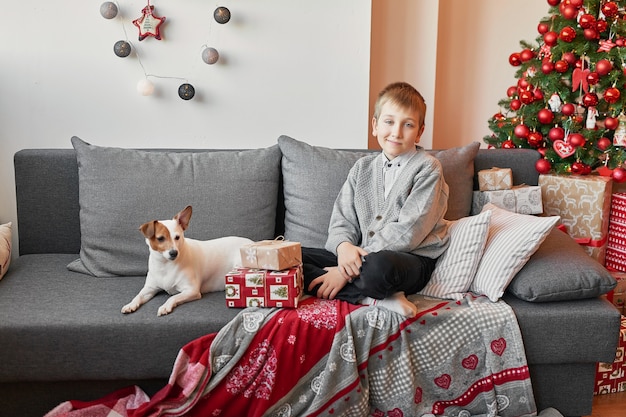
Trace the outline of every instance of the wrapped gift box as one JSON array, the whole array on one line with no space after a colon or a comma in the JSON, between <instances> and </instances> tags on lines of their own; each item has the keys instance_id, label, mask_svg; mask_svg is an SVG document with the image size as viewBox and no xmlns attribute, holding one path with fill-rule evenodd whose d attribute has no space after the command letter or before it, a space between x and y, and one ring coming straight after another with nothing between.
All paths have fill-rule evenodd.
<instances>
[{"instance_id":1,"label":"wrapped gift box","mask_svg":"<svg viewBox=\"0 0 626 417\"><path fill-rule=\"evenodd\" d=\"M611 200L611 204L609 220L608 238L605 265L609 269L620 271L626 271L626 193L613 193Z\"/></svg>"},{"instance_id":2,"label":"wrapped gift box","mask_svg":"<svg viewBox=\"0 0 626 417\"><path fill-rule=\"evenodd\" d=\"M301 295L303 291L303 282L302 267L299 266L280 271L251 268L237 268L225 275L225 284L226 302L228 307L297 307Z\"/></svg>"},{"instance_id":3,"label":"wrapped gift box","mask_svg":"<svg viewBox=\"0 0 626 417\"><path fill-rule=\"evenodd\" d=\"M543 213L543 206L541 196L541 188L538 186L516 186L508 190L486 191L474 191L473 195L471 215L479 214L485 204L490 203L507 210L523 214L539 214Z\"/></svg>"},{"instance_id":4,"label":"wrapped gift box","mask_svg":"<svg viewBox=\"0 0 626 417\"><path fill-rule=\"evenodd\" d=\"M242 246L240 250L242 263L242 266L249 268L255 268L271 270L282 270L300 265L302 261L301 243L297 242L287 241L286 240L265 240Z\"/></svg>"},{"instance_id":5,"label":"wrapped gift box","mask_svg":"<svg viewBox=\"0 0 626 417\"><path fill-rule=\"evenodd\" d=\"M624 353L626 349L626 317L622 316L618 348L616 353L616 357L614 363L598 363L595 381L594 395L605 394L626 391L626 363L624 360Z\"/></svg>"},{"instance_id":6,"label":"wrapped gift box","mask_svg":"<svg viewBox=\"0 0 626 417\"><path fill-rule=\"evenodd\" d=\"M615 306L622 314L626 314L626 272L616 271L610 271L611 275L614 277L617 282L617 284L615 288L603 296L615 305Z\"/></svg>"},{"instance_id":7,"label":"wrapped gift box","mask_svg":"<svg viewBox=\"0 0 626 417\"><path fill-rule=\"evenodd\" d=\"M501 168L493 167L495 168L480 170L478 174L479 191L490 191L511 189L513 185L512 176L512 170L509 168Z\"/></svg>"},{"instance_id":8,"label":"wrapped gift box","mask_svg":"<svg viewBox=\"0 0 626 417\"><path fill-rule=\"evenodd\" d=\"M565 231L584 247L588 254L604 265L607 246L609 218L612 190L612 180L608 177L592 175L579 176L543 174L539 176L539 186L541 187L544 216L560 216L562 225Z\"/></svg>"}]
</instances>

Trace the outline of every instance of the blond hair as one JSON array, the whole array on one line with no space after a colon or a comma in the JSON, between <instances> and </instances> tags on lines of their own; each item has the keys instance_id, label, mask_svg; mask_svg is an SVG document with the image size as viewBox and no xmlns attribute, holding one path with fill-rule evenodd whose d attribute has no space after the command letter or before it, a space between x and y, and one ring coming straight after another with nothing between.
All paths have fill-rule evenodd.
<instances>
[{"instance_id":1,"label":"blond hair","mask_svg":"<svg viewBox=\"0 0 626 417\"><path fill-rule=\"evenodd\" d=\"M423 96L412 86L405 82L395 82L385 87L379 94L375 104L374 113L373 117L378 120L382 108L385 103L389 102L406 110L418 112L419 116L419 128L423 127L427 107Z\"/></svg>"}]
</instances>

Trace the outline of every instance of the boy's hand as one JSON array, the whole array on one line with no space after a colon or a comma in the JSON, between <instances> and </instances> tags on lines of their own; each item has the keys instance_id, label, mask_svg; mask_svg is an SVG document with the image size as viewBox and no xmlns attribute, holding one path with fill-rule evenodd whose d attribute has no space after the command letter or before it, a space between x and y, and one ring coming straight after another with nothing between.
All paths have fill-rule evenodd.
<instances>
[{"instance_id":1,"label":"boy's hand","mask_svg":"<svg viewBox=\"0 0 626 417\"><path fill-rule=\"evenodd\" d=\"M354 278L360 276L360 269L362 265L362 257L368 254L363 248L354 245L349 242L342 242L337 248L338 262L338 266L341 273L348 278Z\"/></svg>"},{"instance_id":2,"label":"boy's hand","mask_svg":"<svg viewBox=\"0 0 626 417\"><path fill-rule=\"evenodd\" d=\"M328 272L312 280L308 289L310 292L315 286L320 285L320 286L317 292L317 297L319 298L332 300L343 287L348 283L348 279L344 277L337 267L323 268Z\"/></svg>"}]
</instances>

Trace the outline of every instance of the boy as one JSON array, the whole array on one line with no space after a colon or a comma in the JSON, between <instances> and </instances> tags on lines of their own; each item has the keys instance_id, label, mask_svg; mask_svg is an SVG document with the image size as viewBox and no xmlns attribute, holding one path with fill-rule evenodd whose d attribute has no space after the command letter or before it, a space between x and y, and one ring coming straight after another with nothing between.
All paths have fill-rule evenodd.
<instances>
[{"instance_id":1,"label":"boy","mask_svg":"<svg viewBox=\"0 0 626 417\"><path fill-rule=\"evenodd\" d=\"M420 93L409 84L401 82L390 84L378 96L372 121L373 132L383 152L360 158L352 168L335 202L329 225L329 235L324 249L303 248L305 290L308 294L327 299L336 298L354 303L382 306L408 317L414 317L418 308L404 296L421 290L429 280L437 259L447 247L449 239L447 222L443 218L447 208L448 187L444 180L440 162L417 145L423 132L426 105Z\"/></svg>"}]
</instances>

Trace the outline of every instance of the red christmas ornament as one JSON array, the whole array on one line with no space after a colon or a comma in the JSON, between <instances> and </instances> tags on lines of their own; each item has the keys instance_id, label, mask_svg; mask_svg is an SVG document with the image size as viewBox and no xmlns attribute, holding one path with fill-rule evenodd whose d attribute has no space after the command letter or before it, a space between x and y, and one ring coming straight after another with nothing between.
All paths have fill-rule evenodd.
<instances>
[{"instance_id":1,"label":"red christmas ornament","mask_svg":"<svg viewBox=\"0 0 626 417\"><path fill-rule=\"evenodd\" d=\"M544 43L549 46L555 46L557 43L558 38L558 34L557 33L553 31L549 31L543 35Z\"/></svg>"},{"instance_id":2,"label":"red christmas ornament","mask_svg":"<svg viewBox=\"0 0 626 417\"><path fill-rule=\"evenodd\" d=\"M550 171L552 167L551 168L551 163L546 159L540 159L536 161L535 166L536 170L541 174L548 174Z\"/></svg>"},{"instance_id":3,"label":"red christmas ornament","mask_svg":"<svg viewBox=\"0 0 626 417\"><path fill-rule=\"evenodd\" d=\"M621 94L619 90L620 89L618 89L614 87L610 87L605 90L603 98L608 103L616 103L619 99Z\"/></svg>"},{"instance_id":4,"label":"red christmas ornament","mask_svg":"<svg viewBox=\"0 0 626 417\"><path fill-rule=\"evenodd\" d=\"M562 29L559 35L559 38L565 42L571 43L576 37L576 31L571 27L567 26Z\"/></svg>"},{"instance_id":5,"label":"red christmas ornament","mask_svg":"<svg viewBox=\"0 0 626 417\"><path fill-rule=\"evenodd\" d=\"M526 62L534 58L535 55L533 51L529 49L525 49L520 52L520 57L522 61L522 62Z\"/></svg>"},{"instance_id":6,"label":"red christmas ornament","mask_svg":"<svg viewBox=\"0 0 626 417\"><path fill-rule=\"evenodd\" d=\"M611 176L612 179L617 183L621 183L626 181L626 171L625 169L621 167L616 167L618 168L613 169Z\"/></svg>"},{"instance_id":7,"label":"red christmas ornament","mask_svg":"<svg viewBox=\"0 0 626 417\"><path fill-rule=\"evenodd\" d=\"M603 19L599 19L601 20L597 20L596 24L596 28L597 32L602 33L606 31L608 27L608 23Z\"/></svg>"},{"instance_id":8,"label":"red christmas ornament","mask_svg":"<svg viewBox=\"0 0 626 417\"><path fill-rule=\"evenodd\" d=\"M583 135L582 135L578 133L573 133L568 135L568 142L574 147L580 147L585 145L586 141Z\"/></svg>"},{"instance_id":9,"label":"red christmas ornament","mask_svg":"<svg viewBox=\"0 0 626 417\"><path fill-rule=\"evenodd\" d=\"M594 93L590 92L583 95L582 102L582 104L586 107L595 106L598 104L599 100L598 96Z\"/></svg>"},{"instance_id":10,"label":"red christmas ornament","mask_svg":"<svg viewBox=\"0 0 626 417\"><path fill-rule=\"evenodd\" d=\"M520 66L522 62L522 60L520 54L521 53L516 52L514 53L512 53L509 57L509 61L510 65L515 66Z\"/></svg>"},{"instance_id":11,"label":"red christmas ornament","mask_svg":"<svg viewBox=\"0 0 626 417\"><path fill-rule=\"evenodd\" d=\"M596 85L599 81L600 76L599 75L598 73L594 71L595 72L589 72L586 77L588 84L592 85Z\"/></svg>"},{"instance_id":12,"label":"red christmas ornament","mask_svg":"<svg viewBox=\"0 0 626 417\"><path fill-rule=\"evenodd\" d=\"M569 4L562 7L561 12L562 16L566 19L570 20L575 19L578 13L578 9L577 8ZM564 4L566 3L561 3Z\"/></svg>"},{"instance_id":13,"label":"red christmas ornament","mask_svg":"<svg viewBox=\"0 0 626 417\"><path fill-rule=\"evenodd\" d=\"M543 124L551 124L554 119L554 113L550 110L546 108L542 108L544 109L539 110L537 116L539 122Z\"/></svg>"},{"instance_id":14,"label":"red christmas ornament","mask_svg":"<svg viewBox=\"0 0 626 417\"><path fill-rule=\"evenodd\" d=\"M596 24L596 19L593 15L586 13L582 15L581 15L579 19L579 24L583 29L587 29L592 28L595 30Z\"/></svg>"},{"instance_id":15,"label":"red christmas ornament","mask_svg":"<svg viewBox=\"0 0 626 417\"><path fill-rule=\"evenodd\" d=\"M539 132L535 131L531 131L526 139L531 147L536 148L540 147L543 143L543 135Z\"/></svg>"},{"instance_id":16,"label":"red christmas ornament","mask_svg":"<svg viewBox=\"0 0 626 417\"><path fill-rule=\"evenodd\" d=\"M551 61L547 60L542 61L541 70L546 75L551 73L554 69L554 65Z\"/></svg>"},{"instance_id":17,"label":"red christmas ornament","mask_svg":"<svg viewBox=\"0 0 626 417\"><path fill-rule=\"evenodd\" d=\"M520 109L522 105L522 102L518 99L513 99L510 104L509 106L511 110L516 111Z\"/></svg>"},{"instance_id":18,"label":"red christmas ornament","mask_svg":"<svg viewBox=\"0 0 626 417\"><path fill-rule=\"evenodd\" d=\"M611 130L615 130L617 127L619 122L617 118L609 116L604 119L604 124L605 128Z\"/></svg>"},{"instance_id":19,"label":"red christmas ornament","mask_svg":"<svg viewBox=\"0 0 626 417\"><path fill-rule=\"evenodd\" d=\"M551 6L555 6L559 5L559 4L561 0L547 0L547 3Z\"/></svg>"},{"instance_id":20,"label":"red christmas ornament","mask_svg":"<svg viewBox=\"0 0 626 417\"><path fill-rule=\"evenodd\" d=\"M519 98L523 104L528 104L532 103L535 99L534 93L528 90L524 90L519 93Z\"/></svg>"},{"instance_id":21,"label":"red christmas ornament","mask_svg":"<svg viewBox=\"0 0 626 417\"><path fill-rule=\"evenodd\" d=\"M563 52L562 59L564 60L570 65L574 65L579 61L575 54L572 52L565 52L564 54Z\"/></svg>"},{"instance_id":22,"label":"red christmas ornament","mask_svg":"<svg viewBox=\"0 0 626 417\"><path fill-rule=\"evenodd\" d=\"M583 0L569 0L569 4L574 7L579 8L583 5Z\"/></svg>"},{"instance_id":23,"label":"red christmas ornament","mask_svg":"<svg viewBox=\"0 0 626 417\"><path fill-rule=\"evenodd\" d=\"M502 148L505 149L512 149L516 148L516 147L512 140L511 141L510 139L503 142L502 143Z\"/></svg>"},{"instance_id":24,"label":"red christmas ornament","mask_svg":"<svg viewBox=\"0 0 626 417\"><path fill-rule=\"evenodd\" d=\"M569 68L569 64L564 60L558 60L554 65L555 70L560 73L562 73L566 72Z\"/></svg>"},{"instance_id":25,"label":"red christmas ornament","mask_svg":"<svg viewBox=\"0 0 626 417\"><path fill-rule=\"evenodd\" d=\"M543 35L549 31L549 24L545 22L540 22L537 27L538 33Z\"/></svg>"},{"instance_id":26,"label":"red christmas ornament","mask_svg":"<svg viewBox=\"0 0 626 417\"><path fill-rule=\"evenodd\" d=\"M613 68L612 64L609 60L605 59L602 59L596 63L596 72L601 76L607 75Z\"/></svg>"},{"instance_id":27,"label":"red christmas ornament","mask_svg":"<svg viewBox=\"0 0 626 417\"><path fill-rule=\"evenodd\" d=\"M532 89L532 87L526 78L520 78L517 83L518 88L519 90L528 89Z\"/></svg>"},{"instance_id":28,"label":"red christmas ornament","mask_svg":"<svg viewBox=\"0 0 626 417\"><path fill-rule=\"evenodd\" d=\"M151 36L158 40L161 40L160 28L161 24L165 21L166 17L158 17L153 14L154 8L148 1L148 5L142 9L142 16L132 22L139 30L139 41L143 41L146 37Z\"/></svg>"},{"instance_id":29,"label":"red christmas ornament","mask_svg":"<svg viewBox=\"0 0 626 417\"><path fill-rule=\"evenodd\" d=\"M607 17L613 17L617 15L619 10L618 6L615 2L609 1L608 1L601 6L601 10L603 14Z\"/></svg>"},{"instance_id":30,"label":"red christmas ornament","mask_svg":"<svg viewBox=\"0 0 626 417\"><path fill-rule=\"evenodd\" d=\"M519 138L527 138L530 132L530 130L527 125L522 124L518 124L514 129L514 134Z\"/></svg>"},{"instance_id":31,"label":"red christmas ornament","mask_svg":"<svg viewBox=\"0 0 626 417\"><path fill-rule=\"evenodd\" d=\"M563 105L561 109L561 112L563 115L570 116L574 114L576 110L576 107L571 103L567 103Z\"/></svg>"},{"instance_id":32,"label":"red christmas ornament","mask_svg":"<svg viewBox=\"0 0 626 417\"><path fill-rule=\"evenodd\" d=\"M600 35L599 34L595 28L585 28L583 31L583 36L588 40L592 40L599 39Z\"/></svg>"},{"instance_id":33,"label":"red christmas ornament","mask_svg":"<svg viewBox=\"0 0 626 417\"><path fill-rule=\"evenodd\" d=\"M585 175L589 173L590 169L589 165L579 161L575 161L571 166L571 171L573 174L580 175Z\"/></svg>"},{"instance_id":34,"label":"red christmas ornament","mask_svg":"<svg viewBox=\"0 0 626 417\"><path fill-rule=\"evenodd\" d=\"M534 100L543 101L544 97L543 91L539 88L536 88L533 92Z\"/></svg>"},{"instance_id":35,"label":"red christmas ornament","mask_svg":"<svg viewBox=\"0 0 626 417\"><path fill-rule=\"evenodd\" d=\"M517 95L518 90L516 86L512 86L507 89L507 95L508 97L512 97L516 95Z\"/></svg>"},{"instance_id":36,"label":"red christmas ornament","mask_svg":"<svg viewBox=\"0 0 626 417\"><path fill-rule=\"evenodd\" d=\"M549 139L553 141L562 140L564 139L565 135L564 129L560 126L556 126L556 127L551 128L548 134Z\"/></svg>"},{"instance_id":37,"label":"red christmas ornament","mask_svg":"<svg viewBox=\"0 0 626 417\"><path fill-rule=\"evenodd\" d=\"M612 141L609 139L605 137L601 137L596 143L596 146L599 150L604 151L609 148L612 144Z\"/></svg>"}]
</instances>

